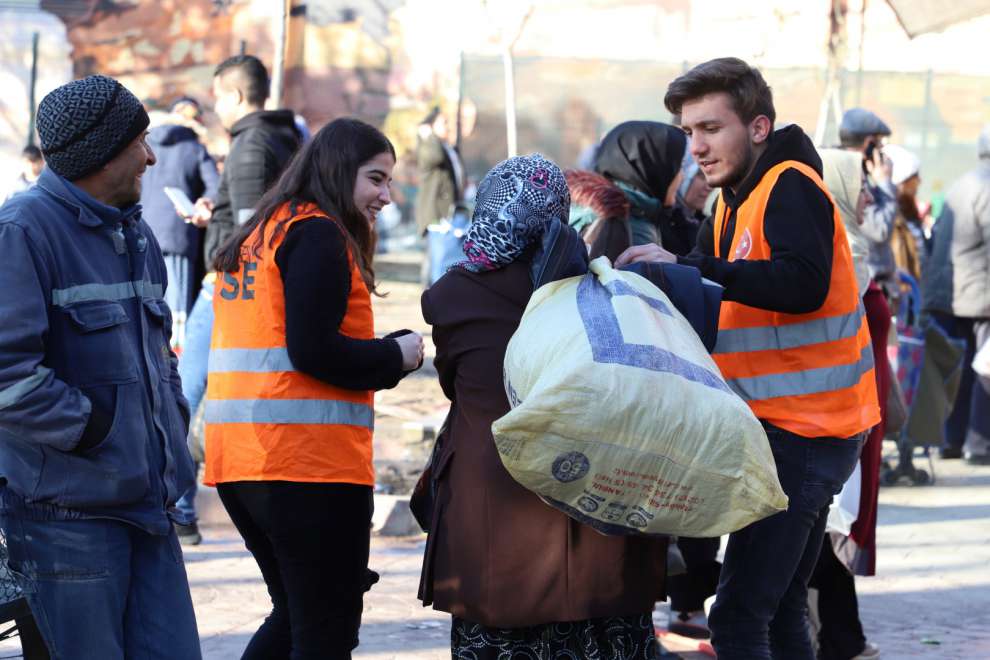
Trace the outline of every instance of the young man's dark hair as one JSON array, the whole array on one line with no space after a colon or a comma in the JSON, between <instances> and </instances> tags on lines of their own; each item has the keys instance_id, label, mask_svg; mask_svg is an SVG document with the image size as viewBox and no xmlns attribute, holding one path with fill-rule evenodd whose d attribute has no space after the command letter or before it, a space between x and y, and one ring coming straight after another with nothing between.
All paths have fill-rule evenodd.
<instances>
[{"instance_id":1,"label":"young man's dark hair","mask_svg":"<svg viewBox=\"0 0 990 660\"><path fill-rule=\"evenodd\" d=\"M701 64L674 80L669 86L664 98L664 103L669 112L678 116L685 102L713 93L725 92L732 98L734 110L746 124L761 114L768 117L772 125L775 120L775 113L772 92L759 71L738 58L728 57L715 59Z\"/></svg>"},{"instance_id":2,"label":"young man's dark hair","mask_svg":"<svg viewBox=\"0 0 990 660\"><path fill-rule=\"evenodd\" d=\"M229 58L216 67L213 77L221 77L225 78L233 72L238 73L237 86L244 96L248 103L259 106L263 106L269 95L270 83L268 72L265 66L257 57L250 55L238 55Z\"/></svg>"},{"instance_id":3,"label":"young man's dark hair","mask_svg":"<svg viewBox=\"0 0 990 660\"><path fill-rule=\"evenodd\" d=\"M28 145L21 151L21 157L35 163L42 161L43 157L41 150L36 145Z\"/></svg>"}]
</instances>

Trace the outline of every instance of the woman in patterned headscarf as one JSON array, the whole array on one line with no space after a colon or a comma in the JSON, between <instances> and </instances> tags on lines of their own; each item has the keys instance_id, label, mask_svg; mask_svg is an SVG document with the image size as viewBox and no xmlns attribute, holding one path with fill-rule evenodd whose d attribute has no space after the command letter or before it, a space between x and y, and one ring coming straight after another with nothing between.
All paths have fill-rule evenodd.
<instances>
[{"instance_id":1,"label":"woman in patterned headscarf","mask_svg":"<svg viewBox=\"0 0 990 660\"><path fill-rule=\"evenodd\" d=\"M502 378L504 352L532 293L535 274L575 260L546 247L568 245L583 267L586 248L567 225L570 197L564 177L555 164L538 155L508 159L489 172L479 187L473 221L464 244L467 260L452 269L422 296L423 317L432 325L437 352L435 363L443 389L453 406L433 464L436 494L419 594L425 604L453 615L451 638L453 659L530 658L648 659L659 653L651 618L654 601L663 597L665 541L644 537L608 537L569 518L515 482L502 465L491 434L491 423L510 410ZM560 359L568 359L567 348L561 346Z\"/></svg>"}]
</instances>

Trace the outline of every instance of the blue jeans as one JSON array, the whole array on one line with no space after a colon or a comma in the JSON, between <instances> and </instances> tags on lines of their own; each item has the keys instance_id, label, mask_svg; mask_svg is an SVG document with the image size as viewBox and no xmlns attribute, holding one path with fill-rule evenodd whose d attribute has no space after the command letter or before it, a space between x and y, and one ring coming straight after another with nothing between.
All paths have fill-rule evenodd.
<instances>
[{"instance_id":1,"label":"blue jeans","mask_svg":"<svg viewBox=\"0 0 990 660\"><path fill-rule=\"evenodd\" d=\"M781 485L789 500L787 510L754 523L730 535L721 572L716 600L709 617L713 645L720 660L814 660L807 622L807 585L816 564L824 536L829 504L851 474L858 459L863 435L848 439L830 438L805 438L768 425L767 432Z\"/></svg>"},{"instance_id":2,"label":"blue jeans","mask_svg":"<svg viewBox=\"0 0 990 660\"><path fill-rule=\"evenodd\" d=\"M0 526L6 532L10 567L18 576L52 660L100 659L105 660L176 658L197 660L201 657L198 632L181 550L174 530L166 536L151 535L130 524L108 519L41 520L8 514L0 515Z\"/></svg>"},{"instance_id":3,"label":"blue jeans","mask_svg":"<svg viewBox=\"0 0 990 660\"><path fill-rule=\"evenodd\" d=\"M199 294L186 323L184 349L178 365L178 372L181 379L183 394L189 403L191 414L195 415L205 394L207 378L209 353L214 315L212 302L214 290L214 282L204 280ZM196 482L176 503L176 507L188 516L191 521L196 521L195 502L197 487Z\"/></svg>"}]
</instances>

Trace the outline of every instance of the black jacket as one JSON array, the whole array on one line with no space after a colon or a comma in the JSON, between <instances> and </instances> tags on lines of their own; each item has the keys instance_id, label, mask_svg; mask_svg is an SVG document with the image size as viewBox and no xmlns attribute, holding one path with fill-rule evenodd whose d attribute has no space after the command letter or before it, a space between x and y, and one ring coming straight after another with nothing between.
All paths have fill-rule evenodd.
<instances>
[{"instance_id":1,"label":"black jacket","mask_svg":"<svg viewBox=\"0 0 990 660\"><path fill-rule=\"evenodd\" d=\"M394 338L397 332L382 339L363 340L350 337L340 333L340 327L346 314L352 282L346 242L338 225L325 219L311 218L292 225L275 254L275 261L282 277L285 303L285 327L287 348L291 362L297 370L337 387L354 390L376 390L393 388L404 376L401 350Z\"/></svg>"},{"instance_id":2,"label":"black jacket","mask_svg":"<svg viewBox=\"0 0 990 660\"><path fill-rule=\"evenodd\" d=\"M678 258L678 262L699 268L703 275L725 287L723 299L767 310L793 314L809 313L821 307L827 298L832 271L834 221L832 203L817 184L799 171L791 169L780 175L770 194L764 217L764 233L771 250L771 260L729 260L714 257L714 218L708 218L699 230L697 244L690 254ZM726 187L720 190L726 205L733 210L726 223L720 246L721 254L729 254L736 226L735 210L744 202L765 174L774 166L786 160L795 160L808 165L821 175L822 163L811 141L799 126L792 125L773 133L767 149L759 159L753 171L734 193Z\"/></svg>"},{"instance_id":3,"label":"black jacket","mask_svg":"<svg viewBox=\"0 0 990 660\"><path fill-rule=\"evenodd\" d=\"M216 165L194 131L188 127L174 124L165 124L151 130L147 139L157 158L157 164L144 173L141 197L142 214L160 244L163 253L183 255L194 260L199 252L201 230L178 215L173 204L163 191L166 186L180 188L193 202L202 197L215 198L219 179Z\"/></svg>"},{"instance_id":4,"label":"black jacket","mask_svg":"<svg viewBox=\"0 0 990 660\"><path fill-rule=\"evenodd\" d=\"M206 270L212 270L212 259L237 226L248 220L254 207L264 194L275 182L300 144L300 136L295 124L293 112L287 110L253 112L236 122L231 130L231 146L220 181L212 219L207 228L205 243Z\"/></svg>"}]
</instances>

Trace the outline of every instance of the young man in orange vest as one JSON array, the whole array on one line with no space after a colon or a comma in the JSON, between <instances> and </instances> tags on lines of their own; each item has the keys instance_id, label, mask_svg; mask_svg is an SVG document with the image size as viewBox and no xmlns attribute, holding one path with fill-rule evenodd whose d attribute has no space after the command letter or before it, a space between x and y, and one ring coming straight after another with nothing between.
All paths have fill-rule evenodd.
<instances>
[{"instance_id":1,"label":"young man in orange vest","mask_svg":"<svg viewBox=\"0 0 990 660\"><path fill-rule=\"evenodd\" d=\"M695 250L680 259L657 245L632 247L616 261L674 261L698 267L704 276L724 286L715 359L730 386L747 401L766 428L780 481L789 498L789 509L731 534L709 623L719 660L814 660L807 628L807 583L821 547L829 504L855 467L864 433L879 421L871 343L859 298L844 227L821 178L821 162L810 139L795 125L773 131L775 115L771 91L759 72L740 60L726 57L701 64L671 83L664 100L669 111L680 115L690 148L710 186L721 189L714 216L702 226Z\"/></svg>"}]
</instances>

